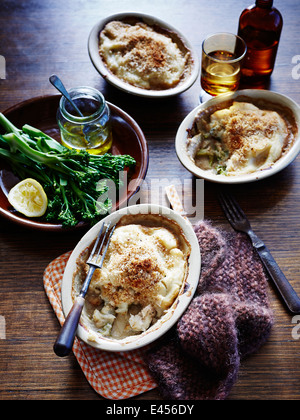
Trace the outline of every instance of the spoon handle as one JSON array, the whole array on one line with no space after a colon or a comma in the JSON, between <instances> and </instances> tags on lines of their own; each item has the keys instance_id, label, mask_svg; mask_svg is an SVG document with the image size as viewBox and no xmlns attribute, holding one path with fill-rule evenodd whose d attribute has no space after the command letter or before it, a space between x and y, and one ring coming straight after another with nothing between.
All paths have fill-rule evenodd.
<instances>
[{"instance_id":1,"label":"spoon handle","mask_svg":"<svg viewBox=\"0 0 300 420\"><path fill-rule=\"evenodd\" d=\"M63 84L61 80L56 75L52 75L49 79L50 83L71 103L73 107L76 111L80 117L84 117L84 116L73 101L70 96Z\"/></svg>"}]
</instances>

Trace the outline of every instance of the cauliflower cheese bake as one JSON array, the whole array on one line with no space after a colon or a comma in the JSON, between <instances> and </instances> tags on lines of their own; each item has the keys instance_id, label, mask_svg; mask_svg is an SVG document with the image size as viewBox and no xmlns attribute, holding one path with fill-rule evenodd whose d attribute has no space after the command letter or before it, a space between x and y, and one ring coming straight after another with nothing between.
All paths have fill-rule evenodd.
<instances>
[{"instance_id":1,"label":"cauliflower cheese bake","mask_svg":"<svg viewBox=\"0 0 300 420\"><path fill-rule=\"evenodd\" d=\"M96 271L91 281L87 295L84 310L84 317L90 328L103 336L118 340L145 332L152 326L176 303L176 298L182 293L188 273L188 261L191 250L190 246L177 222L168 219L161 215L124 215L118 223L111 239L102 269ZM79 293L83 282L88 271L88 267L86 263L92 248L92 244L82 252L77 261L77 268L73 278L73 300Z\"/></svg>"},{"instance_id":2,"label":"cauliflower cheese bake","mask_svg":"<svg viewBox=\"0 0 300 420\"><path fill-rule=\"evenodd\" d=\"M233 176L253 173L260 170L267 170L289 150L295 140L298 130L293 114L288 108L264 100L241 96L233 100L225 101L202 110L196 117L192 128L188 131L187 146L187 152L189 157L199 168L217 174Z\"/></svg>"},{"instance_id":3,"label":"cauliflower cheese bake","mask_svg":"<svg viewBox=\"0 0 300 420\"><path fill-rule=\"evenodd\" d=\"M190 76L193 61L190 50L186 47L184 43L177 34L158 25L151 25L132 17L127 19L108 22L100 33L99 40L99 52L101 57L109 71L124 82L136 87L147 90L164 90L172 88L184 81L189 74Z\"/></svg>"}]
</instances>

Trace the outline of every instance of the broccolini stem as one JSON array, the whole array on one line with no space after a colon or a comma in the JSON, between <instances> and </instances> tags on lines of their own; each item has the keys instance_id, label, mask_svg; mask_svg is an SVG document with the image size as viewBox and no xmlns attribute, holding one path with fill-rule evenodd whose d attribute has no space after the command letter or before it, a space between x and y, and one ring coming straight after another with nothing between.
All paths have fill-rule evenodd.
<instances>
[{"instance_id":1,"label":"broccolini stem","mask_svg":"<svg viewBox=\"0 0 300 420\"><path fill-rule=\"evenodd\" d=\"M38 164L42 164L61 173L70 175L72 173L77 176L77 173L62 161L66 158L61 158L60 155L56 155L48 153L44 153L32 148L21 136L14 133L10 133L3 136L3 139L6 140L10 147L11 152L14 153L18 151L22 153L27 157ZM78 162L74 162L70 160L76 166L81 169L81 167Z\"/></svg>"},{"instance_id":2,"label":"broccolini stem","mask_svg":"<svg viewBox=\"0 0 300 420\"><path fill-rule=\"evenodd\" d=\"M22 127L22 131L32 138L44 138L50 140L55 141L57 140L55 140L43 132L38 129L27 124L26 124Z\"/></svg>"},{"instance_id":3,"label":"broccolini stem","mask_svg":"<svg viewBox=\"0 0 300 420\"><path fill-rule=\"evenodd\" d=\"M45 171L43 171L41 167L32 165L32 162L23 155L19 154L12 154L10 151L0 148L0 156L9 162L12 168L15 173L20 179L24 179L25 175L38 180L40 182L51 185L53 184L53 180L51 180Z\"/></svg>"},{"instance_id":4,"label":"broccolini stem","mask_svg":"<svg viewBox=\"0 0 300 420\"><path fill-rule=\"evenodd\" d=\"M20 134L21 132L21 130L20 130L12 123L1 113L0 114L0 123L4 129L5 129L7 133L11 133Z\"/></svg>"}]
</instances>

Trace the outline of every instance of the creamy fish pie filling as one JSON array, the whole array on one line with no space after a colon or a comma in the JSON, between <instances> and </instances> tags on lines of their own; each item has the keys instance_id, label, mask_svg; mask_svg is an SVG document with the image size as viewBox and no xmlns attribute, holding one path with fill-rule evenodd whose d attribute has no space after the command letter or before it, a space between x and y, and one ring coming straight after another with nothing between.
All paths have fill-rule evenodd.
<instances>
[{"instance_id":1,"label":"creamy fish pie filling","mask_svg":"<svg viewBox=\"0 0 300 420\"><path fill-rule=\"evenodd\" d=\"M247 174L270 168L276 162L289 150L295 139L298 129L292 112L287 108L261 100L253 100L242 96L239 100L227 101L200 111L196 117L187 139L187 153L190 159L201 169L217 174L231 176Z\"/></svg>"},{"instance_id":2,"label":"creamy fish pie filling","mask_svg":"<svg viewBox=\"0 0 300 420\"><path fill-rule=\"evenodd\" d=\"M161 318L173 304L180 293L188 273L188 259L190 252L190 247L179 227L175 222L170 222L161 216L141 218L141 223L129 223L130 216L125 216L117 226L113 235L101 270L96 269L88 291L84 310L85 318L95 331L101 335L117 339L139 334L147 330ZM73 283L74 295L78 294L89 267L85 264L92 247L88 247L79 257Z\"/></svg>"},{"instance_id":3,"label":"creamy fish pie filling","mask_svg":"<svg viewBox=\"0 0 300 420\"><path fill-rule=\"evenodd\" d=\"M125 82L142 89L151 90L163 90L172 88L176 86L186 78L190 74L193 63L190 50L184 44L180 38L173 32L165 30L157 25L150 26L142 22L133 22L113 21L106 24L99 37L99 53L110 72Z\"/></svg>"}]
</instances>

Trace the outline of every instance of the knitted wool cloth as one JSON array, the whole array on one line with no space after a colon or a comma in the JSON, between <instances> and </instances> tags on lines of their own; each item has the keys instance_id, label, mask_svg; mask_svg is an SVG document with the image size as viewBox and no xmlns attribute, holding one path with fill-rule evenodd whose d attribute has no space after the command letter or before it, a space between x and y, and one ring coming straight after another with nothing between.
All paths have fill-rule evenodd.
<instances>
[{"instance_id":1,"label":"knitted wool cloth","mask_svg":"<svg viewBox=\"0 0 300 420\"><path fill-rule=\"evenodd\" d=\"M196 293L188 309L174 328L147 356L146 360L149 368L164 398L175 400L222 400L227 397L237 379L241 358L254 352L268 339L273 323L272 311L269 306L267 293L268 281L261 262L246 235L239 233L228 234L215 228L208 221L197 223L195 230L201 249L202 267L201 275Z\"/></svg>"}]
</instances>

